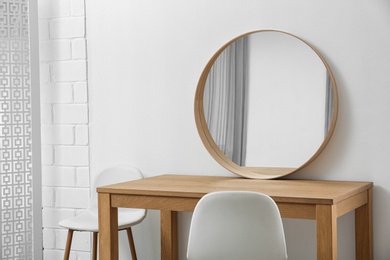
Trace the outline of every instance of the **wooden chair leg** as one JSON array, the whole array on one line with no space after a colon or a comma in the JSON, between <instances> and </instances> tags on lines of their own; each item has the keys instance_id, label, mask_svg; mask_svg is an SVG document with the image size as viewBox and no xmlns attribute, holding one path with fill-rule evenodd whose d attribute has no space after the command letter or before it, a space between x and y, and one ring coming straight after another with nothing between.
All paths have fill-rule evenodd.
<instances>
[{"instance_id":1,"label":"wooden chair leg","mask_svg":"<svg viewBox=\"0 0 390 260\"><path fill-rule=\"evenodd\" d=\"M93 232L93 240L92 255L92 260L97 260L97 246L98 238L98 234L97 232Z\"/></svg>"},{"instance_id":2,"label":"wooden chair leg","mask_svg":"<svg viewBox=\"0 0 390 260\"><path fill-rule=\"evenodd\" d=\"M64 256L64 260L68 260L69 258L71 246L73 234L73 230L69 229L68 232L67 240L65 250Z\"/></svg>"},{"instance_id":3,"label":"wooden chair leg","mask_svg":"<svg viewBox=\"0 0 390 260\"><path fill-rule=\"evenodd\" d=\"M132 258L132 260L137 260L136 252L135 248L134 241L132 233L132 231L131 227L126 229L129 242Z\"/></svg>"}]
</instances>

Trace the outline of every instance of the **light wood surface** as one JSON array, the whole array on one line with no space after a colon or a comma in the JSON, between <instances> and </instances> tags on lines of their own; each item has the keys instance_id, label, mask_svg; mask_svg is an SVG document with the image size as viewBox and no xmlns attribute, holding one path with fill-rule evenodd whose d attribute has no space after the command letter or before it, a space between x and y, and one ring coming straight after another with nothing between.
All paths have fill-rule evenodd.
<instances>
[{"instance_id":1,"label":"light wood surface","mask_svg":"<svg viewBox=\"0 0 390 260\"><path fill-rule=\"evenodd\" d=\"M70 255L70 252L72 241L74 230L69 229L68 232L66 245L64 255L64 260L68 260Z\"/></svg>"},{"instance_id":2,"label":"light wood surface","mask_svg":"<svg viewBox=\"0 0 390 260\"><path fill-rule=\"evenodd\" d=\"M160 220L161 224L161 259L178 259L178 254L177 256L178 251L177 234L177 211L161 210Z\"/></svg>"},{"instance_id":3,"label":"light wood surface","mask_svg":"<svg viewBox=\"0 0 390 260\"><path fill-rule=\"evenodd\" d=\"M130 227L128 228L126 228L127 235L129 244L130 250L132 256L132 260L137 260L137 255L136 253L134 241L132 232L132 228Z\"/></svg>"},{"instance_id":4,"label":"light wood surface","mask_svg":"<svg viewBox=\"0 0 390 260\"><path fill-rule=\"evenodd\" d=\"M92 253L92 260L97 260L97 250L98 236L98 232L93 232L93 238Z\"/></svg>"},{"instance_id":5,"label":"light wood surface","mask_svg":"<svg viewBox=\"0 0 390 260\"><path fill-rule=\"evenodd\" d=\"M246 190L264 193L272 197L279 207L282 217L291 218L312 219L317 221L317 259L337 259L337 217L356 209L356 259L365 260L372 259L372 198L371 189L374 185L370 182L325 181L311 180L259 180L230 177L175 175L174 175L162 175L135 181L121 183L97 188L99 195L99 207L100 259L117 259L118 241L117 231L115 227L117 223L117 207L123 207L144 208L161 210L161 259L177 259L177 211L192 211L201 197L210 192L225 190Z\"/></svg>"},{"instance_id":6,"label":"light wood surface","mask_svg":"<svg viewBox=\"0 0 390 260\"><path fill-rule=\"evenodd\" d=\"M356 253L356 259L373 259L373 242L372 221L372 188L368 192L368 203L360 207L355 210L355 219Z\"/></svg>"},{"instance_id":7,"label":"light wood surface","mask_svg":"<svg viewBox=\"0 0 390 260\"><path fill-rule=\"evenodd\" d=\"M108 193L98 193L98 206L99 236L99 259L118 259L118 211L116 207L111 207L111 203L110 199L111 195Z\"/></svg>"}]
</instances>

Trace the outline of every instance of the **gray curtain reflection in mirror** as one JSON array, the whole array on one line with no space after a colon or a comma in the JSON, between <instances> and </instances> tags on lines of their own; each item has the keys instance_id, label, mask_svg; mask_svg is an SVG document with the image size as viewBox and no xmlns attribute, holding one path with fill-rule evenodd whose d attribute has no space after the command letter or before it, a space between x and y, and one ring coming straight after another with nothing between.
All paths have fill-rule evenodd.
<instances>
[{"instance_id":1,"label":"gray curtain reflection in mirror","mask_svg":"<svg viewBox=\"0 0 390 260\"><path fill-rule=\"evenodd\" d=\"M210 133L216 143L222 152L236 164L241 166L245 165L247 129L247 120L246 116L248 96L247 72L248 60L248 41L247 37L243 37L230 45L224 50L215 62L208 76L204 92L204 112Z\"/></svg>"},{"instance_id":2,"label":"gray curtain reflection in mirror","mask_svg":"<svg viewBox=\"0 0 390 260\"><path fill-rule=\"evenodd\" d=\"M329 75L327 72L326 81L326 98L325 107L325 127L324 132L325 138L327 134L328 134L331 123L332 118L333 114L333 105L334 103L332 85L331 80Z\"/></svg>"}]
</instances>

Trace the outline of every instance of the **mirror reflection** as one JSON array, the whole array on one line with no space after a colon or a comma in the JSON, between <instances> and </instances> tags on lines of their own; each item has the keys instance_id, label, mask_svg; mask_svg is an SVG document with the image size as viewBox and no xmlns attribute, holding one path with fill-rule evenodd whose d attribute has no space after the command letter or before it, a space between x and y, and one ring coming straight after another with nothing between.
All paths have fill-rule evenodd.
<instances>
[{"instance_id":1,"label":"mirror reflection","mask_svg":"<svg viewBox=\"0 0 390 260\"><path fill-rule=\"evenodd\" d=\"M332 118L334 105L331 81L326 67L315 51L301 40L288 34L275 31L262 31L241 37L230 44L217 58L211 68L204 87L203 106L204 115L208 130L214 141L223 154L236 164L240 166L259 167L298 168L310 159L321 146L328 133Z\"/></svg>"}]
</instances>

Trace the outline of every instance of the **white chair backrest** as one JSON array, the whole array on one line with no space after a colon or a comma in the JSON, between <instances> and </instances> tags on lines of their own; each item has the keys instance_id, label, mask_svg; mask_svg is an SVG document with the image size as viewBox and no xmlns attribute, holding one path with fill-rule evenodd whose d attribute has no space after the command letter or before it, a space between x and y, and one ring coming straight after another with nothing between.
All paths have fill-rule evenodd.
<instances>
[{"instance_id":1,"label":"white chair backrest","mask_svg":"<svg viewBox=\"0 0 390 260\"><path fill-rule=\"evenodd\" d=\"M97 195L96 188L102 186L123 182L141 179L143 178L142 172L138 169L134 167L130 166L117 166L113 167L107 168L100 172L99 174L93 182L91 189L91 197L90 201L89 208L97 208Z\"/></svg>"},{"instance_id":2,"label":"white chair backrest","mask_svg":"<svg viewBox=\"0 0 390 260\"><path fill-rule=\"evenodd\" d=\"M197 204L194 211L191 222L187 253L188 260L204 260L208 259L219 260L253 260L257 259L272 260L278 260L287 259L287 252L283 226L279 210L275 202L267 195L255 192L239 191L223 191L206 194Z\"/></svg>"}]
</instances>

